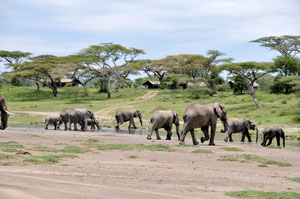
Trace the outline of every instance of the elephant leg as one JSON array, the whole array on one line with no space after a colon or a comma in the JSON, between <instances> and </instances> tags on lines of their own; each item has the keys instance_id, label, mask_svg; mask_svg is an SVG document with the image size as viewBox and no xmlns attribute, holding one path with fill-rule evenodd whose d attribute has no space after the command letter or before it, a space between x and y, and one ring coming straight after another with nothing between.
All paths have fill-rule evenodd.
<instances>
[{"instance_id":1,"label":"elephant leg","mask_svg":"<svg viewBox=\"0 0 300 199\"><path fill-rule=\"evenodd\" d=\"M201 139L201 143L204 143L202 142L209 140L209 136L208 129L210 127L206 126L208 127L202 127L201 129L205 137L201 137L200 141Z\"/></svg>"},{"instance_id":2,"label":"elephant leg","mask_svg":"<svg viewBox=\"0 0 300 199\"><path fill-rule=\"evenodd\" d=\"M198 145L199 143L196 139L194 129L192 129L190 130L193 142L193 145Z\"/></svg>"},{"instance_id":3,"label":"elephant leg","mask_svg":"<svg viewBox=\"0 0 300 199\"><path fill-rule=\"evenodd\" d=\"M243 131L244 137L247 136L248 142L252 142L251 137L249 133L248 129L246 129Z\"/></svg>"},{"instance_id":4,"label":"elephant leg","mask_svg":"<svg viewBox=\"0 0 300 199\"><path fill-rule=\"evenodd\" d=\"M167 132L166 140L171 140L172 134L172 132L170 130L168 131Z\"/></svg>"},{"instance_id":5,"label":"elephant leg","mask_svg":"<svg viewBox=\"0 0 300 199\"><path fill-rule=\"evenodd\" d=\"M161 137L159 135L158 129L155 129L155 133L156 133L157 140L161 140Z\"/></svg>"},{"instance_id":6,"label":"elephant leg","mask_svg":"<svg viewBox=\"0 0 300 199\"><path fill-rule=\"evenodd\" d=\"M131 121L134 129L138 129L137 128L135 124L133 116L131 120L133 121Z\"/></svg>"},{"instance_id":7,"label":"elephant leg","mask_svg":"<svg viewBox=\"0 0 300 199\"><path fill-rule=\"evenodd\" d=\"M77 122L74 122L74 131L77 131L78 130L77 126Z\"/></svg>"},{"instance_id":8,"label":"elephant leg","mask_svg":"<svg viewBox=\"0 0 300 199\"><path fill-rule=\"evenodd\" d=\"M67 129L67 122L64 122L65 128L65 132Z\"/></svg>"},{"instance_id":9,"label":"elephant leg","mask_svg":"<svg viewBox=\"0 0 300 199\"><path fill-rule=\"evenodd\" d=\"M184 127L182 132L181 135L179 144L185 144L185 140L186 134L189 133L187 132L191 130L187 127L190 126L188 124L184 124Z\"/></svg>"},{"instance_id":10,"label":"elephant leg","mask_svg":"<svg viewBox=\"0 0 300 199\"><path fill-rule=\"evenodd\" d=\"M278 136L276 136L277 142L277 146L280 146L280 137Z\"/></svg>"},{"instance_id":11,"label":"elephant leg","mask_svg":"<svg viewBox=\"0 0 300 199\"><path fill-rule=\"evenodd\" d=\"M229 141L232 142L233 142L232 135L232 133L230 133L229 137Z\"/></svg>"},{"instance_id":12,"label":"elephant leg","mask_svg":"<svg viewBox=\"0 0 300 199\"><path fill-rule=\"evenodd\" d=\"M153 138L151 138L152 136L153 130L152 127L149 133L148 132L147 139L149 140Z\"/></svg>"},{"instance_id":13,"label":"elephant leg","mask_svg":"<svg viewBox=\"0 0 300 199\"><path fill-rule=\"evenodd\" d=\"M216 124L212 124L211 127L210 141L209 144L210 145L214 146L215 145L214 140L216 129Z\"/></svg>"},{"instance_id":14,"label":"elephant leg","mask_svg":"<svg viewBox=\"0 0 300 199\"><path fill-rule=\"evenodd\" d=\"M54 125L54 129L57 130L57 123L55 121Z\"/></svg>"},{"instance_id":15,"label":"elephant leg","mask_svg":"<svg viewBox=\"0 0 300 199\"><path fill-rule=\"evenodd\" d=\"M273 138L270 138L268 144L265 146L267 146L271 145Z\"/></svg>"},{"instance_id":16,"label":"elephant leg","mask_svg":"<svg viewBox=\"0 0 300 199\"><path fill-rule=\"evenodd\" d=\"M49 126L48 121L45 126L45 129L48 129L48 124Z\"/></svg>"},{"instance_id":17,"label":"elephant leg","mask_svg":"<svg viewBox=\"0 0 300 199\"><path fill-rule=\"evenodd\" d=\"M241 142L244 142L245 137L245 133L243 131L242 134Z\"/></svg>"}]
</instances>

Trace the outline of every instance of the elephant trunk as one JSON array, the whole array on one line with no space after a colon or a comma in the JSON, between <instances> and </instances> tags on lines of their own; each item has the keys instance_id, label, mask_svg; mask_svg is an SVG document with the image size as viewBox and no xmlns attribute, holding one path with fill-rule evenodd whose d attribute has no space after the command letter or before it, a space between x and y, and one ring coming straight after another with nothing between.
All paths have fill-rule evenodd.
<instances>
[{"instance_id":1,"label":"elephant trunk","mask_svg":"<svg viewBox=\"0 0 300 199\"><path fill-rule=\"evenodd\" d=\"M177 125L176 123L176 131L178 138L179 141L180 139L179 128L179 124Z\"/></svg>"},{"instance_id":2,"label":"elephant trunk","mask_svg":"<svg viewBox=\"0 0 300 199\"><path fill-rule=\"evenodd\" d=\"M142 117L140 115L139 118L141 126L143 126L142 119Z\"/></svg>"},{"instance_id":3,"label":"elephant trunk","mask_svg":"<svg viewBox=\"0 0 300 199\"><path fill-rule=\"evenodd\" d=\"M1 125L0 129L3 130L7 128L8 118L9 115L6 110L2 111L1 112Z\"/></svg>"},{"instance_id":4,"label":"elephant trunk","mask_svg":"<svg viewBox=\"0 0 300 199\"><path fill-rule=\"evenodd\" d=\"M256 144L258 141L258 129L259 128L255 127L256 133Z\"/></svg>"},{"instance_id":5,"label":"elephant trunk","mask_svg":"<svg viewBox=\"0 0 300 199\"><path fill-rule=\"evenodd\" d=\"M221 121L224 127L224 131L222 128L221 133L225 133L228 129L228 125L227 118L223 119L221 119Z\"/></svg>"}]
</instances>

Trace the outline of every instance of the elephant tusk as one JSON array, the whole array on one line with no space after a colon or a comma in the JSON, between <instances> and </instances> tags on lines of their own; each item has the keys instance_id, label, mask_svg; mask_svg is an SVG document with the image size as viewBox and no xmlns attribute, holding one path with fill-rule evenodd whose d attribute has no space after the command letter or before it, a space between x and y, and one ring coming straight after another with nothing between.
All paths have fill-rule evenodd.
<instances>
[{"instance_id":1,"label":"elephant tusk","mask_svg":"<svg viewBox=\"0 0 300 199\"><path fill-rule=\"evenodd\" d=\"M10 112L5 109L3 110L9 115L7 116L12 115L14 114Z\"/></svg>"}]
</instances>

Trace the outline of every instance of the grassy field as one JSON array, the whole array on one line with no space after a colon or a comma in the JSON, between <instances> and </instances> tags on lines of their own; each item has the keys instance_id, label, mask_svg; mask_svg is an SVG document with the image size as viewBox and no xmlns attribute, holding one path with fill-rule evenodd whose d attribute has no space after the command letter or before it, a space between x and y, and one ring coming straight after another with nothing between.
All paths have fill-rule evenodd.
<instances>
[{"instance_id":1,"label":"grassy field","mask_svg":"<svg viewBox=\"0 0 300 199\"><path fill-rule=\"evenodd\" d=\"M47 88L43 88L37 93L35 87L9 87L7 88L0 88L0 93L5 97L9 110L13 112L18 110L9 120L11 125L41 125L44 121L44 117L23 113L21 111L50 112L59 112L66 108L87 108L97 112L101 112L101 110L118 106L122 107L122 103L128 103L124 108L136 108L141 110L144 120L148 121L152 113L158 109L170 109L175 110L180 116L180 120L186 107L193 103L198 103L202 104L218 102L224 105L227 110L228 118L248 118L254 120L260 126L273 125L277 125L285 127L300 127L300 105L290 108L297 103L300 99L299 95L293 94L271 94L260 91L257 92L258 101L263 105L263 109L257 109L252 99L248 94L240 95L232 95L231 91L216 94L212 97L205 97L198 99L191 99L185 90L156 90L160 92L155 97L148 100L135 100L139 97L153 90L143 89L121 89L118 93L112 92L112 99L106 100L106 93L99 93L96 88L88 88L88 97L84 97L84 92L82 88L76 89L77 97L77 101L75 104L75 94L73 88L59 88L58 98L53 97L51 91ZM112 121L107 121L103 126L112 127ZM116 110L112 109L112 111L108 112L108 116L114 116Z\"/></svg>"}]
</instances>

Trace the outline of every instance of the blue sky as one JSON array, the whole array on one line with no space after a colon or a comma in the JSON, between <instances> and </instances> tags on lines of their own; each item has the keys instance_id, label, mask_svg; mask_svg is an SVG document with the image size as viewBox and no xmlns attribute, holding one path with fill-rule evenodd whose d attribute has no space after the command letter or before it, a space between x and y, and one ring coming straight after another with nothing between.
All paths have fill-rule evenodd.
<instances>
[{"instance_id":1,"label":"blue sky","mask_svg":"<svg viewBox=\"0 0 300 199\"><path fill-rule=\"evenodd\" d=\"M211 49L216 49L226 53L228 57L233 57L235 62L248 61L270 61L279 54L248 41L267 36L296 35L300 35L300 0L186 0L182 1L174 0L149 0L145 1L131 0L118 0L0 0L0 50L16 50L32 52L34 56L44 54L51 54L59 56L73 54L90 45L107 42L111 42L123 45L127 47L133 47L145 50L146 54L137 58L159 59L165 56L183 53L204 54ZM6 70L0 62L0 71Z\"/></svg>"}]
</instances>

